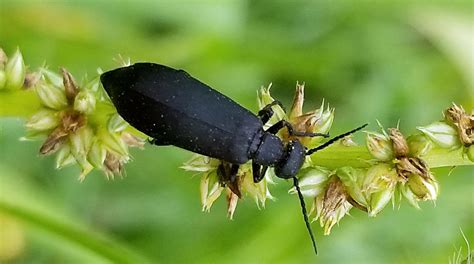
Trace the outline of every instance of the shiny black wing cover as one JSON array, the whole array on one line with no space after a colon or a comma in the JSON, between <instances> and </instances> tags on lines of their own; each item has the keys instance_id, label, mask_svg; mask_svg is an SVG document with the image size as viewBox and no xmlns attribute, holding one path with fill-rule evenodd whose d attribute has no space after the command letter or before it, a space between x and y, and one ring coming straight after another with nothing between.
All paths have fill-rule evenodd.
<instances>
[{"instance_id":1,"label":"shiny black wing cover","mask_svg":"<svg viewBox=\"0 0 474 264\"><path fill-rule=\"evenodd\" d=\"M232 100L192 77L183 70L178 70L162 65L150 63L138 63L130 66L116 69L102 74L101 81L106 91L122 117L134 127L151 137L156 139L159 145L172 145L208 156L224 160L232 163L241 164L247 161L249 148L253 139L262 128L262 123L255 115Z\"/></svg>"}]
</instances>

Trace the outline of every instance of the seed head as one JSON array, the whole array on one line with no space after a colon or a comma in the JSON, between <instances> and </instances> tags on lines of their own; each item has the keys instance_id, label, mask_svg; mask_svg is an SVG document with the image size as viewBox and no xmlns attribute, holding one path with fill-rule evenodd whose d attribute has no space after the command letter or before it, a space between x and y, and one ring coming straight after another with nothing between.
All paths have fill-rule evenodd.
<instances>
[{"instance_id":1,"label":"seed head","mask_svg":"<svg viewBox=\"0 0 474 264\"><path fill-rule=\"evenodd\" d=\"M56 167L61 168L68 165L77 164L81 167L80 179L83 180L88 173L94 168L101 169L108 178L112 178L116 175L123 175L123 165L130 160L128 147L142 147L144 143L143 139L132 135L124 130L129 126L122 119L110 113L98 111L96 106L100 103L102 111L109 103L107 97L102 97L97 88L99 86L97 78L90 82L81 87L77 84L72 75L63 67L60 75L44 68L40 72L41 76L38 84L35 89L43 107L30 118L26 125L28 135L26 139L43 135L46 139L40 149L40 154L45 155L57 153L56 162ZM108 127L113 128L108 131Z\"/></svg>"}]
</instances>

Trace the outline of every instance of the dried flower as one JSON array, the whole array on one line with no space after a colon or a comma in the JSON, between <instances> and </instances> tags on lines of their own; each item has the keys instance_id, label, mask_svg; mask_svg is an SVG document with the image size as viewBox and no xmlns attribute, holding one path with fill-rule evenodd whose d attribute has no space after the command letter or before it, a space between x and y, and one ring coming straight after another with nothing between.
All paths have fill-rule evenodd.
<instances>
[{"instance_id":1,"label":"dried flower","mask_svg":"<svg viewBox=\"0 0 474 264\"><path fill-rule=\"evenodd\" d=\"M409 152L408 149L408 145L406 140L398 128L390 128L388 129L389 133L389 137L392 143L392 147L394 155L396 158L405 157L407 156Z\"/></svg>"},{"instance_id":2,"label":"dried flower","mask_svg":"<svg viewBox=\"0 0 474 264\"><path fill-rule=\"evenodd\" d=\"M445 112L445 119L456 127L458 134L460 140L464 146L469 146L473 145L474 141L474 111L470 115L466 113L462 106L458 106L454 103L453 106L449 108Z\"/></svg>"},{"instance_id":3,"label":"dried flower","mask_svg":"<svg viewBox=\"0 0 474 264\"><path fill-rule=\"evenodd\" d=\"M297 131L301 131L311 133L319 133L324 134L328 133L334 119L334 109L328 106L325 111L325 105L323 100L320 108L309 112L303 113L304 95L304 84L297 83L296 88L295 95L293 100L292 107L288 115L288 118L293 127ZM296 138L304 145L309 148L312 148L321 142L322 137L290 137L286 131L281 135L285 140L289 140Z\"/></svg>"},{"instance_id":4,"label":"dried flower","mask_svg":"<svg viewBox=\"0 0 474 264\"><path fill-rule=\"evenodd\" d=\"M313 206L310 211L310 214L315 214L314 221L319 220L320 224L324 231L324 235L329 235L331 230L333 226L337 223L348 213L352 206L348 201L348 195L345 189L344 185L339 178L335 174L329 178L325 192L321 195L316 196L314 201Z\"/></svg>"}]
</instances>

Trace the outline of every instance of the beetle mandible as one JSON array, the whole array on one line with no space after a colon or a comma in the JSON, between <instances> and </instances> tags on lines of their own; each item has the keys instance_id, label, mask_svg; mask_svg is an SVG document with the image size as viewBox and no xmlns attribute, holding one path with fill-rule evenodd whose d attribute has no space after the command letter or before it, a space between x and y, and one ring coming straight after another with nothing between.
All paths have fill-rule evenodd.
<instances>
[{"instance_id":1,"label":"beetle mandible","mask_svg":"<svg viewBox=\"0 0 474 264\"><path fill-rule=\"evenodd\" d=\"M241 196L237 180L237 173L240 165L252 160L253 179L255 183L262 180L268 167L273 167L277 177L285 179L293 179L293 183L298 193L306 226L310 235L315 252L317 253L315 241L309 223L305 206L296 175L302 166L306 156L326 147L340 139L363 128L367 124L337 136L316 148L308 150L296 139L284 142L274 134L286 127L290 136L309 137L320 136L329 137L325 134L296 131L288 121L282 119L264 131L263 127L273 115L272 107L278 105L284 109L280 101L274 101L263 108L255 115L232 100L191 76L186 72L155 63L137 63L130 66L119 68L103 73L100 78L104 88L121 116L131 125L153 139L149 141L156 145L171 145L224 161L218 168L218 173L223 182L237 195Z\"/></svg>"}]
</instances>

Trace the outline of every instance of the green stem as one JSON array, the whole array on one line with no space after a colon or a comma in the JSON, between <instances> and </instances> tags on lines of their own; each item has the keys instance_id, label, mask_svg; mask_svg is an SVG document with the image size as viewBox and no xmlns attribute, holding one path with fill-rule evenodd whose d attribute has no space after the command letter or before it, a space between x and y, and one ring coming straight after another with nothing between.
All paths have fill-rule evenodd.
<instances>
[{"instance_id":1,"label":"green stem","mask_svg":"<svg viewBox=\"0 0 474 264\"><path fill-rule=\"evenodd\" d=\"M33 90L15 90L13 91L5 90L0 92L0 117L18 117L25 118L29 117L35 113L40 107L40 101L39 99Z\"/></svg>"},{"instance_id":2,"label":"green stem","mask_svg":"<svg viewBox=\"0 0 474 264\"><path fill-rule=\"evenodd\" d=\"M361 168L369 167L376 161L367 150L365 146L344 146L339 144L335 144L311 155L313 164L320 166L326 167L331 169L346 166ZM19 90L15 91L4 91L0 92L0 117L28 117L35 113L40 106L39 99L33 91L29 90ZM466 165L474 165L471 161L463 156L462 149L450 150L434 147L427 155L422 158L426 161L430 168L459 166ZM112 105L103 103L98 105L96 111L102 113L91 122L96 122L100 124L105 124L104 118L115 111ZM127 131L141 138L147 138L147 136L130 126Z\"/></svg>"},{"instance_id":3,"label":"green stem","mask_svg":"<svg viewBox=\"0 0 474 264\"><path fill-rule=\"evenodd\" d=\"M63 241L67 241L73 244L89 251L108 262L115 263L149 263L149 261L110 239L104 237L91 232L84 228L73 225L71 221L61 221L51 216L49 216L47 212L37 212L34 210L26 207L19 204L15 204L14 201L5 201L4 199L0 199L0 211L5 213L35 228L46 231L58 237Z\"/></svg>"},{"instance_id":4,"label":"green stem","mask_svg":"<svg viewBox=\"0 0 474 264\"><path fill-rule=\"evenodd\" d=\"M339 167L350 166L356 168L367 168L373 165L376 161L367 150L366 146L344 146L340 144L335 144L326 148L311 155L313 165L325 167L330 169L341 168ZM468 165L474 165L474 163L464 156L462 148L451 150L435 147L427 153L427 154L421 158L427 163L430 168L445 167L450 167Z\"/></svg>"}]
</instances>

